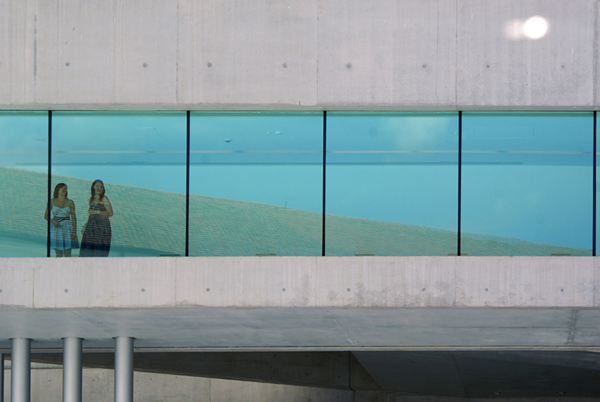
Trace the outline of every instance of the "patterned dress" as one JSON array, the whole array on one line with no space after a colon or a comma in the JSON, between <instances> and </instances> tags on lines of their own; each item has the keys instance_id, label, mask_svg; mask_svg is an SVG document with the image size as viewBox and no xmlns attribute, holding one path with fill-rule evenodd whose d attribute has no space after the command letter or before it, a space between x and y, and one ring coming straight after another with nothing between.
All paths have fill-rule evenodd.
<instances>
[{"instance_id":1,"label":"patterned dress","mask_svg":"<svg viewBox=\"0 0 600 402\"><path fill-rule=\"evenodd\" d=\"M70 219L70 205L60 208L55 205L52 205L52 219L58 222L60 226L56 227L52 222L50 226L51 248L57 250L67 250L72 248L71 242L71 238L73 230L72 223Z\"/></svg>"},{"instance_id":2,"label":"patterned dress","mask_svg":"<svg viewBox=\"0 0 600 402\"><path fill-rule=\"evenodd\" d=\"M111 244L111 226L108 216L96 214L89 215L82 238L79 256L82 257L107 257L109 253ZM103 203L99 202L89 208L91 209L101 211L107 211Z\"/></svg>"}]
</instances>

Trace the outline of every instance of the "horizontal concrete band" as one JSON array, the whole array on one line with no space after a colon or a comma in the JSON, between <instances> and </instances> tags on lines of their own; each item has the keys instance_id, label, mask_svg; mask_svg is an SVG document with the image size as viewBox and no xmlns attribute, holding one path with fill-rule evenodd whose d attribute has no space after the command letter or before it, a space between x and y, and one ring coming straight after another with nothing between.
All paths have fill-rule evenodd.
<instances>
[{"instance_id":1,"label":"horizontal concrete band","mask_svg":"<svg viewBox=\"0 0 600 402\"><path fill-rule=\"evenodd\" d=\"M63 337L85 337L84 348L112 348L115 336L136 337L136 348L158 350L223 350L229 348L252 350L341 350L419 347L596 347L600 345L598 293L600 259L596 257L173 257L150 258L0 258L0 323L0 349L10 349L10 338L31 338L33 349L60 349Z\"/></svg>"},{"instance_id":2,"label":"horizontal concrete band","mask_svg":"<svg viewBox=\"0 0 600 402\"><path fill-rule=\"evenodd\" d=\"M198 103L194 104L180 103L105 103L33 104L0 104L0 111L141 111L231 111L236 112L254 111L275 112L279 111L298 112L342 111L357 112L381 111L418 112L487 111L492 112L515 111L548 112L588 112L600 110L600 104L590 105L586 104L578 105L546 105L542 104L534 105L513 105L509 104L499 105L487 105L455 104L446 105L430 104L375 104L364 102L357 102L348 104L322 104L304 105L280 103L276 104L245 103L241 104L233 103Z\"/></svg>"},{"instance_id":3,"label":"horizontal concrete band","mask_svg":"<svg viewBox=\"0 0 600 402\"><path fill-rule=\"evenodd\" d=\"M245 308L183 307L180 308L126 309L0 309L0 351L9 352L12 338L29 338L33 349L42 352L61 351L64 337L84 337L83 347L86 351L113 352L115 336L134 337L137 351L158 352L166 351L183 352L197 351L246 352L276 351L281 352L373 351L384 353L395 351L461 351L482 350L486 351L519 350L564 351L600 351L600 309L536 308Z\"/></svg>"},{"instance_id":4,"label":"horizontal concrete band","mask_svg":"<svg viewBox=\"0 0 600 402\"><path fill-rule=\"evenodd\" d=\"M143 258L0 258L0 308L32 308L36 309L83 308L229 307L373 307L549 307L600 308L600 257L186 257Z\"/></svg>"},{"instance_id":5,"label":"horizontal concrete band","mask_svg":"<svg viewBox=\"0 0 600 402\"><path fill-rule=\"evenodd\" d=\"M0 109L25 108L69 109L73 108L106 109L175 107L179 110L196 109L192 105L204 105L208 108L261 108L267 105L281 105L285 108L371 107L464 109L468 107L529 109L574 108L594 109L600 106L598 31L600 24L597 0L513 0L493 1L467 0L395 0L384 3L358 0L309 0L294 2L260 0L183 2L175 0L155 0L150 8L145 2L104 1L74 4L68 1L31 3L18 0L0 2L0 84ZM545 28L537 35L527 31L527 23L536 17L544 20Z\"/></svg>"}]
</instances>

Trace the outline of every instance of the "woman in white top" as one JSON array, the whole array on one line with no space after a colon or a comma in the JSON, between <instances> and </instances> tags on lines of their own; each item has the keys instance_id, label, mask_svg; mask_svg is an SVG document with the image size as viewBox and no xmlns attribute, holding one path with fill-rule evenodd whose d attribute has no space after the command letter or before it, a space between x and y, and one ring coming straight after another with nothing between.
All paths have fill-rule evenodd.
<instances>
[{"instance_id":1,"label":"woman in white top","mask_svg":"<svg viewBox=\"0 0 600 402\"><path fill-rule=\"evenodd\" d=\"M49 218L48 208L51 207L51 213L50 238L51 248L55 250L56 257L71 257L71 248L77 248L77 235L76 231L77 223L74 202L68 198L67 184L60 183L55 186L53 197L46 208L44 217L47 221Z\"/></svg>"}]
</instances>

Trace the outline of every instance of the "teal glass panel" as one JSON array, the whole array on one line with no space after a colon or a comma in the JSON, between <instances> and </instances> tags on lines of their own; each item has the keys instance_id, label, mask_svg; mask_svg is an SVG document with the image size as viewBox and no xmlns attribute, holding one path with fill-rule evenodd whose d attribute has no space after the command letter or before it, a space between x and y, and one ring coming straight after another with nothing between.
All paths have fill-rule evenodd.
<instances>
[{"instance_id":1,"label":"teal glass panel","mask_svg":"<svg viewBox=\"0 0 600 402\"><path fill-rule=\"evenodd\" d=\"M323 125L322 112L196 112L191 114L190 218L189 253L196 256L247 256L262 255L313 256L322 254L322 225Z\"/></svg>"},{"instance_id":2,"label":"teal glass panel","mask_svg":"<svg viewBox=\"0 0 600 402\"><path fill-rule=\"evenodd\" d=\"M326 189L326 255L456 255L458 243L458 113L366 112L328 112L327 117Z\"/></svg>"},{"instance_id":3,"label":"teal glass panel","mask_svg":"<svg viewBox=\"0 0 600 402\"><path fill-rule=\"evenodd\" d=\"M0 180L2 187L0 194L0 257L45 257L47 253L47 222L44 218L48 187L48 112L40 112L0 111Z\"/></svg>"},{"instance_id":4,"label":"teal glass panel","mask_svg":"<svg viewBox=\"0 0 600 402\"><path fill-rule=\"evenodd\" d=\"M592 241L593 123L592 113L476 112L464 112L463 116L462 195L461 253L472 255L591 255Z\"/></svg>"},{"instance_id":5,"label":"teal glass panel","mask_svg":"<svg viewBox=\"0 0 600 402\"><path fill-rule=\"evenodd\" d=\"M600 116L597 115L596 118L596 167L595 165L596 172L596 206L595 204L596 211L596 215L595 226L596 232L595 245L596 257L600 252L600 207L600 182L599 184L600 176L600 133L598 132L600 127Z\"/></svg>"},{"instance_id":6,"label":"teal glass panel","mask_svg":"<svg viewBox=\"0 0 600 402\"><path fill-rule=\"evenodd\" d=\"M52 188L61 183L68 185L68 198L73 201L76 209L77 235L81 248L72 250L72 255L87 256L140 256L185 255L186 203L186 157L187 141L185 112L54 112L52 122ZM94 180L102 180L106 199L100 200L91 200Z\"/></svg>"}]
</instances>

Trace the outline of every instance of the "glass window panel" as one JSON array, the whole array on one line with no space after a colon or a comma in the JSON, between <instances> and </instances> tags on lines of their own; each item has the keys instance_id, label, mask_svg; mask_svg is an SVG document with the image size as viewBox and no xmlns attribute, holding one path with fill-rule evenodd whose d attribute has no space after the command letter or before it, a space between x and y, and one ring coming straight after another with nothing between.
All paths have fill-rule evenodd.
<instances>
[{"instance_id":1,"label":"glass window panel","mask_svg":"<svg viewBox=\"0 0 600 402\"><path fill-rule=\"evenodd\" d=\"M591 113L465 112L463 116L463 139L461 252L470 255L591 255L592 237L592 201L593 121Z\"/></svg>"},{"instance_id":2,"label":"glass window panel","mask_svg":"<svg viewBox=\"0 0 600 402\"><path fill-rule=\"evenodd\" d=\"M1 111L0 116L0 180L3 188L0 194L0 257L45 257L47 253L47 222L44 218L48 187L48 112L37 112Z\"/></svg>"},{"instance_id":3,"label":"glass window panel","mask_svg":"<svg viewBox=\"0 0 600 402\"><path fill-rule=\"evenodd\" d=\"M106 245L110 242L109 256L138 256L185 255L186 171L186 112L54 112L52 122L53 126L52 145L52 189L59 183L68 184L68 198L74 201L77 213L77 234L83 250L73 250L73 255L106 255ZM89 205L92 183L97 179L102 180L113 211L113 217L105 218L108 209L106 201L90 212ZM90 216L99 211L100 217Z\"/></svg>"},{"instance_id":4,"label":"glass window panel","mask_svg":"<svg viewBox=\"0 0 600 402\"><path fill-rule=\"evenodd\" d=\"M596 115L596 167L595 165L596 172L596 206L595 204L596 212L596 223L595 221L596 229L596 254L594 255L599 255L600 251L600 182L599 184L600 176L600 135L599 131L600 125L600 116Z\"/></svg>"},{"instance_id":5,"label":"glass window panel","mask_svg":"<svg viewBox=\"0 0 600 402\"><path fill-rule=\"evenodd\" d=\"M191 114L190 220L189 249L190 255L205 256L283 255L322 255L322 169L323 153L322 112L198 112Z\"/></svg>"},{"instance_id":6,"label":"glass window panel","mask_svg":"<svg viewBox=\"0 0 600 402\"><path fill-rule=\"evenodd\" d=\"M326 223L326 255L445 255L457 253L458 197L458 113L329 112L327 116Z\"/></svg>"}]
</instances>

